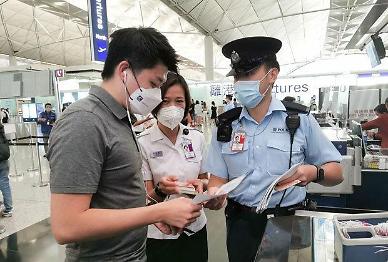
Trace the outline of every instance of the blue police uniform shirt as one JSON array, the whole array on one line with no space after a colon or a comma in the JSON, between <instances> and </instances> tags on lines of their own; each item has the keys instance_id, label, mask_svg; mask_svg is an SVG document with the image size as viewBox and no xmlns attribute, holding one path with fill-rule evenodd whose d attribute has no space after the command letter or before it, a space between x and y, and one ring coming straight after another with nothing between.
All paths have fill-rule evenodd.
<instances>
[{"instance_id":1,"label":"blue police uniform shirt","mask_svg":"<svg viewBox=\"0 0 388 262\"><path fill-rule=\"evenodd\" d=\"M233 102L230 102L224 106L224 112L228 111L234 108L235 108L235 106Z\"/></svg>"},{"instance_id":2,"label":"blue police uniform shirt","mask_svg":"<svg viewBox=\"0 0 388 262\"><path fill-rule=\"evenodd\" d=\"M48 122L53 123L56 121L56 114L53 112L52 111L49 113L45 111L44 111L40 113L39 118L44 118L48 120L44 122L40 122L41 126L41 132L44 134L50 134L51 131L53 126L48 124Z\"/></svg>"},{"instance_id":3,"label":"blue police uniform shirt","mask_svg":"<svg viewBox=\"0 0 388 262\"><path fill-rule=\"evenodd\" d=\"M217 141L216 128L212 133L212 139L204 166L204 170L223 179L231 180L239 176L249 173L240 185L227 196L245 206L258 206L267 188L277 177L287 171L289 166L290 144L290 136L286 126L285 120L287 116L286 109L281 101L273 97L268 111L264 119L259 124L250 116L246 108L244 107L238 120L232 122L233 132L245 131L246 135L243 151L231 151L232 141L225 143ZM292 165L298 163L322 165L328 162L341 162L341 156L334 146L322 132L315 118L310 114L300 114L300 126L296 131L292 148ZM305 187L295 186L287 190L281 206L289 206L299 203L305 199L306 191ZM280 202L283 191L273 193L268 207L273 208Z\"/></svg>"}]
</instances>

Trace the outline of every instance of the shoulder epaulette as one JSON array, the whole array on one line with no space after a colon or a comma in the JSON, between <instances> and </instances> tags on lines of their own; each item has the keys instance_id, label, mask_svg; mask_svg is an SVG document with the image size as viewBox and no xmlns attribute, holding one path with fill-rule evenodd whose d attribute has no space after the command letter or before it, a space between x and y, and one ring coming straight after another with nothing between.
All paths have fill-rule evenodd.
<instances>
[{"instance_id":1,"label":"shoulder epaulette","mask_svg":"<svg viewBox=\"0 0 388 262\"><path fill-rule=\"evenodd\" d=\"M218 125L229 123L231 123L239 118L240 115L242 110L242 107L236 107L223 113L218 116Z\"/></svg>"},{"instance_id":2,"label":"shoulder epaulette","mask_svg":"<svg viewBox=\"0 0 388 262\"><path fill-rule=\"evenodd\" d=\"M200 130L192 127L188 127L185 129L188 129L190 131L196 131L200 133L204 133Z\"/></svg>"},{"instance_id":3,"label":"shoulder epaulette","mask_svg":"<svg viewBox=\"0 0 388 262\"><path fill-rule=\"evenodd\" d=\"M298 103L285 101L281 101L285 107L287 112L292 113L296 113L309 114L309 112L310 112L308 107L300 104Z\"/></svg>"},{"instance_id":4,"label":"shoulder epaulette","mask_svg":"<svg viewBox=\"0 0 388 262\"><path fill-rule=\"evenodd\" d=\"M137 137L138 139L145 136L150 135L150 132L143 132L137 135Z\"/></svg>"}]
</instances>

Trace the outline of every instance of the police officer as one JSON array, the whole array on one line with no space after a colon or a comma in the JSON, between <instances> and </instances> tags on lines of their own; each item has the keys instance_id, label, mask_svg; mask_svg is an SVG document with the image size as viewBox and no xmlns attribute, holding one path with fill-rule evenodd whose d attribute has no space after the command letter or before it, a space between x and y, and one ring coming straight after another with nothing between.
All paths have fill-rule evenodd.
<instances>
[{"instance_id":1,"label":"police officer","mask_svg":"<svg viewBox=\"0 0 388 262\"><path fill-rule=\"evenodd\" d=\"M318 124L311 114L305 112L290 114L283 103L272 96L272 89L280 70L279 64L276 59L276 53L281 49L281 41L270 37L250 37L233 41L225 45L222 49L223 55L230 59L232 69L228 75L234 77L236 98L244 105L242 109L234 109L225 113L226 117L220 116L221 126L214 130L205 165L205 170L211 173L208 189L209 193L213 195L219 186L241 175L248 174L239 186L229 194L226 208L227 246L229 261L253 261L264 232L268 216L275 215L292 215L294 209L300 207L306 196L306 190L304 186L311 182L315 182L325 186L332 186L343 182L342 169L340 164L341 156L329 140L323 135ZM256 209L266 190L271 183L296 163L301 163L291 177L283 181L282 185L299 179L299 184L284 191L274 193L266 210L262 213L256 213ZM220 209L226 204L226 195L209 201L205 206L211 209ZM232 120L229 134L227 126L222 126L228 118ZM234 117L232 111L239 113ZM231 139L225 139L229 135Z\"/></svg>"},{"instance_id":2,"label":"police officer","mask_svg":"<svg viewBox=\"0 0 388 262\"><path fill-rule=\"evenodd\" d=\"M45 144L44 146L45 152L46 153L47 153L48 147L48 142L51 131L56 120L56 115L52 110L52 106L50 103L46 103L45 106L45 111L40 113L38 120L41 126L41 131L43 135L43 140Z\"/></svg>"}]
</instances>

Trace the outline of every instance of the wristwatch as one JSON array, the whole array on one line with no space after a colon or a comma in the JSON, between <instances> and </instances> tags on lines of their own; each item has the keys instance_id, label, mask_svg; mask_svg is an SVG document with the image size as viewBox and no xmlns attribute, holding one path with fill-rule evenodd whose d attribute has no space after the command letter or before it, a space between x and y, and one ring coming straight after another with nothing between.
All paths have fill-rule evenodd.
<instances>
[{"instance_id":1,"label":"wristwatch","mask_svg":"<svg viewBox=\"0 0 388 262\"><path fill-rule=\"evenodd\" d=\"M319 166L315 165L315 166L317 169L317 175L315 180L311 182L317 183L322 182L324 179L324 169Z\"/></svg>"}]
</instances>

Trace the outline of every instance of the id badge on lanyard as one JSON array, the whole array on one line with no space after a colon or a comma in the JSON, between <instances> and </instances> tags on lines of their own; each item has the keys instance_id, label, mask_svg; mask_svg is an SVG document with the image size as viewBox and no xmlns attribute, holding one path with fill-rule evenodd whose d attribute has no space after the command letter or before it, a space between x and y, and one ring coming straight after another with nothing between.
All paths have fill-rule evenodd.
<instances>
[{"instance_id":1,"label":"id badge on lanyard","mask_svg":"<svg viewBox=\"0 0 388 262\"><path fill-rule=\"evenodd\" d=\"M182 149L183 147L184 154L186 159L191 159L196 157L191 140L183 140L182 144L181 142Z\"/></svg>"},{"instance_id":2,"label":"id badge on lanyard","mask_svg":"<svg viewBox=\"0 0 388 262\"><path fill-rule=\"evenodd\" d=\"M233 133L232 140L231 151L239 152L242 151L244 147L244 143L246 142L246 133L245 131L241 129Z\"/></svg>"}]
</instances>

